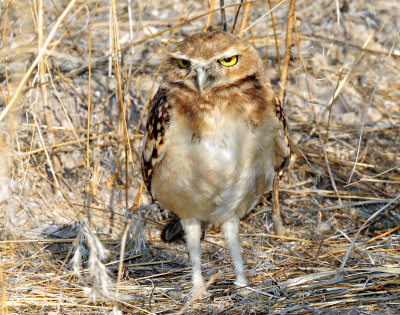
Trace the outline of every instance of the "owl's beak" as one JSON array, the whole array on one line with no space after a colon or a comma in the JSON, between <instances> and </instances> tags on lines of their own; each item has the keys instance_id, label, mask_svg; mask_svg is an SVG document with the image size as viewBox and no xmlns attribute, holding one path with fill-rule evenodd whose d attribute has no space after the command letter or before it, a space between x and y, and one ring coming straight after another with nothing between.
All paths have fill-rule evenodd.
<instances>
[{"instance_id":1,"label":"owl's beak","mask_svg":"<svg viewBox=\"0 0 400 315\"><path fill-rule=\"evenodd\" d=\"M197 81L199 89L202 91L204 87L208 77L204 70L200 68L198 69L197 70Z\"/></svg>"}]
</instances>

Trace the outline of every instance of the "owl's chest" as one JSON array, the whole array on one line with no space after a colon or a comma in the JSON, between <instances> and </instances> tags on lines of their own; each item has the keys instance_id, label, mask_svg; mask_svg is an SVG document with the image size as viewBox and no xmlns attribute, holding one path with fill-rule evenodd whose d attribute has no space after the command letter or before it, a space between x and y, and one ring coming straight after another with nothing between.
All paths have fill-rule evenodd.
<instances>
[{"instance_id":1,"label":"owl's chest","mask_svg":"<svg viewBox=\"0 0 400 315\"><path fill-rule=\"evenodd\" d=\"M246 122L232 118L215 115L206 118L203 122L203 128L199 130L192 129L190 124L186 124L178 120L174 126L172 123L169 131L169 137L168 146L166 154L176 158L181 157L183 165L182 166L187 169L186 173L195 178L216 186L221 186L229 178L236 177L246 170L255 159L257 150L261 149L260 142L255 133L251 130Z\"/></svg>"},{"instance_id":2,"label":"owl's chest","mask_svg":"<svg viewBox=\"0 0 400 315\"><path fill-rule=\"evenodd\" d=\"M152 185L153 195L165 207L182 217L193 216L205 221L220 222L233 215L241 216L250 210L263 192L267 187L273 173L271 154L272 145L268 145L267 136L262 137L258 131L251 130L246 122L218 116L209 120L206 131L198 133L182 120L171 121L167 134L167 143L164 158L154 173Z\"/></svg>"}]
</instances>

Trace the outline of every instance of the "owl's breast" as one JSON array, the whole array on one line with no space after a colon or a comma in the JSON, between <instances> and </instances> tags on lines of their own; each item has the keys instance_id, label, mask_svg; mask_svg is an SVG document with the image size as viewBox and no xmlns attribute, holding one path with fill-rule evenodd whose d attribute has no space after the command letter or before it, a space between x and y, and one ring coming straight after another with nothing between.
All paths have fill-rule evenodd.
<instances>
[{"instance_id":1,"label":"owl's breast","mask_svg":"<svg viewBox=\"0 0 400 315\"><path fill-rule=\"evenodd\" d=\"M215 116L211 120L206 132L198 134L184 121L177 119L172 121L166 136L168 137L165 154L163 160L153 174L152 187L153 196L166 208L183 217L195 217L201 220L219 223L232 216L243 216L251 209L265 190L269 188L274 175L272 158L273 144L273 139L268 140L268 136L262 135L257 131L251 130L246 122Z\"/></svg>"}]
</instances>

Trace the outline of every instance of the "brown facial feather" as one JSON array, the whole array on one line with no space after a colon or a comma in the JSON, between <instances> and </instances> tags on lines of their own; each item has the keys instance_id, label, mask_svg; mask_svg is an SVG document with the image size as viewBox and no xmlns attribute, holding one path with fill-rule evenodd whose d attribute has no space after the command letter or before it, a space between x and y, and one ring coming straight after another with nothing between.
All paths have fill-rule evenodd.
<instances>
[{"instance_id":1,"label":"brown facial feather","mask_svg":"<svg viewBox=\"0 0 400 315\"><path fill-rule=\"evenodd\" d=\"M194 34L191 36L178 43L174 51L184 51L185 53L193 58L209 59L224 52L233 47L241 50L244 49L254 49L252 46L246 43L241 40L236 36L225 32L216 31L214 32L207 32Z\"/></svg>"}]
</instances>

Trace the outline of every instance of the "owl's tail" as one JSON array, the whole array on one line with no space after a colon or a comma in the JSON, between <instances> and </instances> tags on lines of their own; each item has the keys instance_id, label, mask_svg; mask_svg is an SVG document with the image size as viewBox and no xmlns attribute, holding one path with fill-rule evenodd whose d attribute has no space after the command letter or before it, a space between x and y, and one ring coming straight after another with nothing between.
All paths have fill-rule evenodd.
<instances>
[{"instance_id":1,"label":"owl's tail","mask_svg":"<svg viewBox=\"0 0 400 315\"><path fill-rule=\"evenodd\" d=\"M171 243L179 240L183 238L184 234L183 227L182 227L180 218L174 215L173 220L166 225L163 229L161 234L161 238L163 242Z\"/></svg>"},{"instance_id":2,"label":"owl's tail","mask_svg":"<svg viewBox=\"0 0 400 315\"><path fill-rule=\"evenodd\" d=\"M172 218L172 222L171 220L163 229L161 233L161 238L163 242L170 243L175 242L180 240L183 239L185 234L181 223L181 219L176 215L172 213L168 214L173 217ZM201 240L204 240L206 231L208 224L209 223L203 222L202 223L201 227L202 229Z\"/></svg>"}]
</instances>

